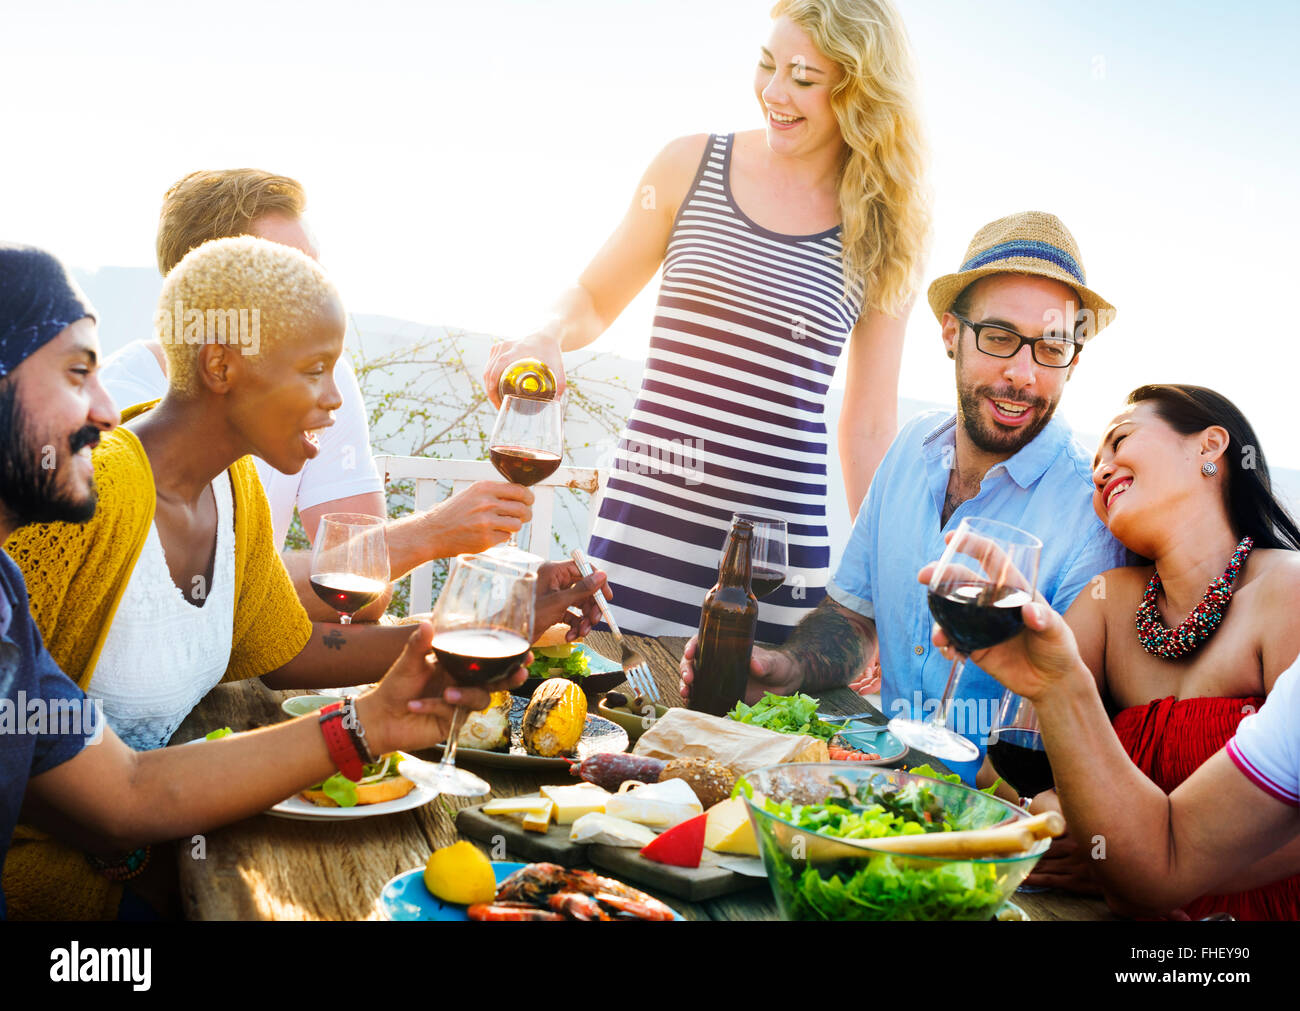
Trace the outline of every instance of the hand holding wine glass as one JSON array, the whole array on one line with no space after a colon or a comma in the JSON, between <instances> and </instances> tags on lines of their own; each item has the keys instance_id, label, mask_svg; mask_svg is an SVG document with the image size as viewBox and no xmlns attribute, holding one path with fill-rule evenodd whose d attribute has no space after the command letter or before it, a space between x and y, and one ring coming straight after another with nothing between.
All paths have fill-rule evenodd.
<instances>
[{"instance_id":1,"label":"hand holding wine glass","mask_svg":"<svg viewBox=\"0 0 1300 1011\"><path fill-rule=\"evenodd\" d=\"M536 575L485 555L457 557L432 613L434 633L430 646L444 669L460 685L484 686L505 677L526 659L532 639ZM458 707L448 736L443 757L434 774L419 776L420 784L454 796L480 796L490 791L490 785L478 777L454 767L457 741L465 710Z\"/></svg>"},{"instance_id":2,"label":"hand holding wine glass","mask_svg":"<svg viewBox=\"0 0 1300 1011\"><path fill-rule=\"evenodd\" d=\"M944 693L934 714L927 720L894 717L889 729L908 745L947 761L972 761L979 757L979 748L969 740L946 726L966 659L973 651L986 649L1013 637L1023 626L1021 607L1033 601L1042 542L1032 535L1013 526L993 520L971 517L962 521L933 570L927 591L930 611L956 651Z\"/></svg>"}]
</instances>

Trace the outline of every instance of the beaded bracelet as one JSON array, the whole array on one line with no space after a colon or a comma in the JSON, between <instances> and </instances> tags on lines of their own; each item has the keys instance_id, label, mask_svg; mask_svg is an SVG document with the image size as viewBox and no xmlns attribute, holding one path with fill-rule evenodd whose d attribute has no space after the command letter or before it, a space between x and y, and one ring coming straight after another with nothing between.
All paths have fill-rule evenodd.
<instances>
[{"instance_id":1,"label":"beaded bracelet","mask_svg":"<svg viewBox=\"0 0 1300 1011\"><path fill-rule=\"evenodd\" d=\"M100 857L94 854L87 854L87 859L91 866L111 881L126 881L137 877L147 866L151 853L150 846L146 845L122 856L111 858Z\"/></svg>"}]
</instances>

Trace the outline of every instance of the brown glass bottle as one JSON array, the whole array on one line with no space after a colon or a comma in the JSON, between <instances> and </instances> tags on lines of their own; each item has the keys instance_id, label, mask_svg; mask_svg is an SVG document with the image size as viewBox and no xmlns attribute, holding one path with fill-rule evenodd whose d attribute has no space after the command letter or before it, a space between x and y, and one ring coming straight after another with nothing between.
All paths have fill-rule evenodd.
<instances>
[{"instance_id":1,"label":"brown glass bottle","mask_svg":"<svg viewBox=\"0 0 1300 1011\"><path fill-rule=\"evenodd\" d=\"M703 604L690 698L690 708L717 716L725 716L745 694L758 615L758 603L752 592L750 543L752 536L752 525L748 520L736 520L730 533L717 584L707 594Z\"/></svg>"}]
</instances>

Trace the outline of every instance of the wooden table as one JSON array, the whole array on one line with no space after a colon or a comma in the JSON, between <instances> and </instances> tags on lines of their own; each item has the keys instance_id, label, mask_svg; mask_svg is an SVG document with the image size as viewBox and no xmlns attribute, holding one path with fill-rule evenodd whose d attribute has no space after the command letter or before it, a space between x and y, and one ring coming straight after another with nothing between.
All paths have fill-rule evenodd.
<instances>
[{"instance_id":1,"label":"wooden table","mask_svg":"<svg viewBox=\"0 0 1300 1011\"><path fill-rule=\"evenodd\" d=\"M207 834L201 847L180 847L181 898L188 918L210 920L380 920L377 899L384 884L399 873L424 865L431 850L459 840L453 817L459 807L482 803L486 798L441 797L418 810L345 822L305 822L260 815ZM221 726L243 731L287 719L279 704L293 693L271 691L256 679L217 687L192 712L172 740L183 744ZM780 918L767 883L757 879L751 889L698 904L659 894L686 918L706 920L772 920ZM1111 915L1102 901L1049 892L1017 895L1016 900L1034 919L1110 919ZM677 667L685 639L628 637L647 660L667 705L680 704ZM506 797L535 792L543 785L565 781L563 775L482 768L475 770L492 784L492 797ZM828 692L821 700L825 712L844 714L862 712L871 707L848 688ZM597 631L586 642L605 656L619 655L611 635Z\"/></svg>"}]
</instances>

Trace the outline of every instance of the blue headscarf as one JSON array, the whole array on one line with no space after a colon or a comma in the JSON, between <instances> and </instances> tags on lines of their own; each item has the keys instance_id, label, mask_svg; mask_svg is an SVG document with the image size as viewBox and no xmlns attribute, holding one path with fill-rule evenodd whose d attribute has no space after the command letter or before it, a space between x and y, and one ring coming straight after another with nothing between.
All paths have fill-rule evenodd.
<instances>
[{"instance_id":1,"label":"blue headscarf","mask_svg":"<svg viewBox=\"0 0 1300 1011\"><path fill-rule=\"evenodd\" d=\"M96 318L95 310L61 262L51 254L37 248L13 243L0 242L0 378L7 376L27 358L71 324L85 317Z\"/></svg>"}]
</instances>

